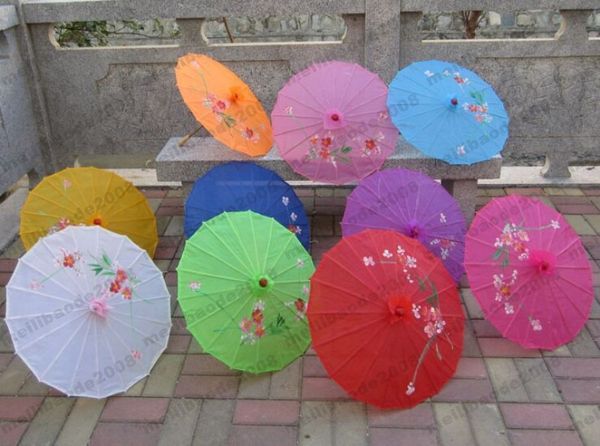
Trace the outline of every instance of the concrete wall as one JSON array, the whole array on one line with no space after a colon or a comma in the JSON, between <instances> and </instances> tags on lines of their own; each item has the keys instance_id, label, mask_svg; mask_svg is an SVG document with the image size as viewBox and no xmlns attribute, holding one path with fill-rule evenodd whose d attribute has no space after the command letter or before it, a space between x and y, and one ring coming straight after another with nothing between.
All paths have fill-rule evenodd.
<instances>
[{"instance_id":1,"label":"concrete wall","mask_svg":"<svg viewBox=\"0 0 600 446\"><path fill-rule=\"evenodd\" d=\"M597 124L600 89L600 40L589 38L586 26L592 11L600 7L599 0L505 0L501 2L488 0L332 0L325 2L321 0L257 0L250 3L236 0L180 2L131 0L124 2L98 0L88 1L22 0L21 11L31 36L33 59L39 73L38 80L47 120L46 134L51 135L51 154L60 166L69 165L79 155L105 155L144 154L149 160L171 136L185 134L197 127L176 90L173 69L178 57L189 52L203 52L233 68L252 87L269 110L278 91L291 75L315 61L333 59L352 60L363 64L389 81L398 69L413 61L434 58L456 61L477 71L493 84L504 99L512 118L511 137L504 154L508 161L520 162L549 157L552 175L565 175L568 161L590 162L599 160L600 128ZM466 9L493 10L502 13L527 9L561 9L563 27L556 38L531 41L509 40L451 40L423 41L419 26L423 13L430 11L457 11ZM272 15L284 11L288 15L304 14L341 15L348 29L341 42L329 41L292 43L236 44L208 44L202 32L202 24L210 18ZM175 17L181 33L180 43L156 46L85 48L59 48L52 36L53 24L61 21L147 19L156 17Z\"/></svg>"},{"instance_id":2,"label":"concrete wall","mask_svg":"<svg viewBox=\"0 0 600 446\"><path fill-rule=\"evenodd\" d=\"M14 184L22 176L29 173L33 179L43 173L45 169L38 129L34 114L26 65L20 54L17 32L18 19L15 8L11 6L0 6L0 194L4 192Z\"/></svg>"}]
</instances>

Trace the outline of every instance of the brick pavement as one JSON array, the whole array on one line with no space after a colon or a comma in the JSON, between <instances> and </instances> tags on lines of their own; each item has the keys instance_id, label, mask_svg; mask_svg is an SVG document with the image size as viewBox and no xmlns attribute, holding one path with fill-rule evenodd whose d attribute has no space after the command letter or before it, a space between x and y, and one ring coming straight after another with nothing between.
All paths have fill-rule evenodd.
<instances>
[{"instance_id":1,"label":"brick pavement","mask_svg":"<svg viewBox=\"0 0 600 446\"><path fill-rule=\"evenodd\" d=\"M468 318L465 330L465 348L456 375L438 395L408 411L384 411L353 401L328 377L312 349L281 372L255 376L231 371L204 353L186 330L181 312L174 303L173 326L169 346L149 375L125 394L104 400L70 399L38 382L15 355L5 326L0 327L0 445L121 445L330 445L490 445L597 445L600 440L600 302L595 302L591 318L575 341L552 352L528 351L502 338L483 317L464 279L461 294ZM537 196L564 213L583 239L593 264L597 301L600 297L600 189L566 188L515 188L511 189L480 189L479 207L496 196L517 193ZM176 267L183 248L181 190L148 189L144 191L157 215L160 239L155 261L164 274L172 295L176 299ZM302 189L299 194L312 214L313 254L315 261L340 238L339 220L348 190L317 189L316 193ZM18 241L0 257L0 315L4 315L5 285L23 248Z\"/></svg>"}]
</instances>

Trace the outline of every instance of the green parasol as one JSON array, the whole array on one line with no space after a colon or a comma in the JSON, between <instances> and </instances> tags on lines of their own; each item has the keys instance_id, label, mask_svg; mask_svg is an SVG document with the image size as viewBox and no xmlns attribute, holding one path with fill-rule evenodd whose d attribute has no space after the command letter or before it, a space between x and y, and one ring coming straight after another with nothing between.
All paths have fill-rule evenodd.
<instances>
[{"instance_id":1,"label":"green parasol","mask_svg":"<svg viewBox=\"0 0 600 446\"><path fill-rule=\"evenodd\" d=\"M204 350L234 369L255 373L279 370L304 353L311 341L306 318L306 306L309 294L309 282L314 270L312 259L294 234L273 219L250 211L240 212L225 212L204 223L198 231L187 241L178 269L178 299L189 330Z\"/></svg>"}]
</instances>

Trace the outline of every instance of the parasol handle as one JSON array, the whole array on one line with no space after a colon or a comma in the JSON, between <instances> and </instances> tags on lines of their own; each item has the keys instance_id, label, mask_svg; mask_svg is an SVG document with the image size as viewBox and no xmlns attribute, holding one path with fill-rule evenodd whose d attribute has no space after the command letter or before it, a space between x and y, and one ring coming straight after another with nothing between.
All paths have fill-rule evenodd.
<instances>
[{"instance_id":1,"label":"parasol handle","mask_svg":"<svg viewBox=\"0 0 600 446\"><path fill-rule=\"evenodd\" d=\"M178 142L178 147L182 147L184 145L196 134L204 127L200 127L195 130L187 135Z\"/></svg>"}]
</instances>

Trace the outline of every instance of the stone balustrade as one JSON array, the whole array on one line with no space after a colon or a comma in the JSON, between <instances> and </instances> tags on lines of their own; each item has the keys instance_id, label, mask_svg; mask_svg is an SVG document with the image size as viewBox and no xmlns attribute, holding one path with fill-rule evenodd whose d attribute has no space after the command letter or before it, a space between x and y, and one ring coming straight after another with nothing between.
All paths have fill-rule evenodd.
<instances>
[{"instance_id":1,"label":"stone balustrade","mask_svg":"<svg viewBox=\"0 0 600 446\"><path fill-rule=\"evenodd\" d=\"M177 58L187 52L202 52L224 62L248 82L270 111L278 91L289 77L314 61L344 59L361 63L389 82L398 69L414 61L431 58L451 60L476 70L493 85L504 100L511 117L510 139L503 154L506 163L536 162L546 158L545 176L569 176L568 163L593 163L599 160L598 93L600 89L600 40L589 33L589 19L600 6L598 0L402 0L292 0L243 2L202 0L189 2L131 0L126 2L102 1L11 0L19 4L13 21L19 19L21 26L0 25L0 80L7 74L5 59L7 43L12 49L8 59L11 64L22 64L18 82L7 83L14 95L32 99L26 115L6 119L7 110L16 110L3 89L0 95L3 128L10 122L20 122L20 132L0 135L1 159L7 159L10 148L23 146L19 139L27 135L36 137L25 144L36 156L26 162L17 157L15 172L24 173L33 169L32 160L43 160L42 166L55 169L72 164L77 157L92 156L118 160L122 154L152 160L170 137L189 133L197 126L177 92L173 71ZM507 14L529 9L558 10L561 17L561 28L554 37L530 40L511 39L441 40L423 40L422 19L424 13L440 11L481 10ZM316 14L342 17L346 30L341 40L304 42L215 43L206 38L206 21L222 17L263 17L283 12L288 15ZM175 18L180 34L178 41L139 46L113 46L89 48L60 48L52 31L56 23L74 21L149 19L157 17ZM30 93L16 94L26 84ZM6 188L4 180L0 185L0 193Z\"/></svg>"}]
</instances>

